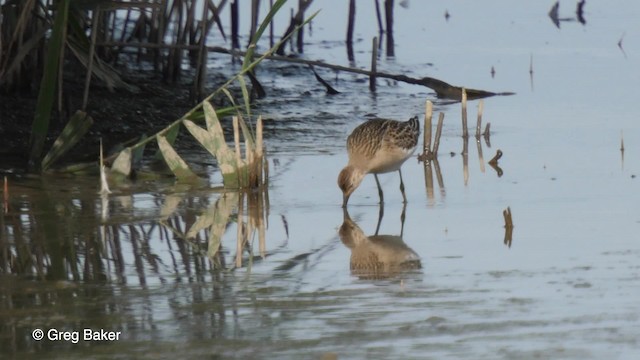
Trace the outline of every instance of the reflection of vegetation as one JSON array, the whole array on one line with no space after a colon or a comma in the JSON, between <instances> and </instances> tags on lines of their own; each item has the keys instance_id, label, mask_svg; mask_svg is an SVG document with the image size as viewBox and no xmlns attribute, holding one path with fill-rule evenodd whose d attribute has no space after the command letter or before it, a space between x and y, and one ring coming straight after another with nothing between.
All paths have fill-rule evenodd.
<instances>
[{"instance_id":1,"label":"reflection of vegetation","mask_svg":"<svg viewBox=\"0 0 640 360\"><path fill-rule=\"evenodd\" d=\"M504 244L508 246L510 248L512 244L513 230L514 226L512 218L512 215L510 207L507 207L507 209L503 210L503 215L505 222L505 229Z\"/></svg>"},{"instance_id":2,"label":"reflection of vegetation","mask_svg":"<svg viewBox=\"0 0 640 360\"><path fill-rule=\"evenodd\" d=\"M206 278L214 278L216 291L224 292L226 278L232 276L228 270L249 265L260 257L266 257L266 218L268 210L268 200L266 191L226 192L204 196L185 195L175 192L169 195L126 194L103 197L102 205L94 192L86 190L95 186L92 182L77 182L69 188L63 179L45 177L29 182L10 182L7 211L0 210L0 284L4 296L0 300L0 349L7 350L57 347L53 342L38 343L26 340L35 327L54 327L68 330L89 327L103 327L115 331L124 329L130 334L137 329L154 327L167 315L153 311L152 299L159 296L165 302L167 296L178 314L184 312L180 305L185 297L194 296L187 304L193 304L199 296L198 284ZM197 282L177 294L158 286L169 283L172 289L179 286L184 278ZM211 312L222 323L229 299L220 292L220 308ZM191 314L179 322L186 329L199 322ZM259 257L253 257L253 238L258 238ZM159 207L159 213L150 213L150 201ZM226 237L235 238L235 245L226 245Z\"/></svg>"}]
</instances>

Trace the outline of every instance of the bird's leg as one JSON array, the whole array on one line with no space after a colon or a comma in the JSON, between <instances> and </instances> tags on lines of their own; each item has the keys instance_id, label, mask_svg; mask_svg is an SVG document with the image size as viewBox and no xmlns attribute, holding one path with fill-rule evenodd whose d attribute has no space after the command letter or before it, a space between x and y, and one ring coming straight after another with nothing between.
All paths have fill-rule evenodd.
<instances>
[{"instance_id":1,"label":"bird's leg","mask_svg":"<svg viewBox=\"0 0 640 360\"><path fill-rule=\"evenodd\" d=\"M383 193L379 180L376 173L374 175L378 189L379 196L380 200L380 204L383 204L384 202L383 197Z\"/></svg>"},{"instance_id":2,"label":"bird's leg","mask_svg":"<svg viewBox=\"0 0 640 360\"><path fill-rule=\"evenodd\" d=\"M384 205L382 204L380 204L379 211L379 215L375 233L374 235L377 236L379 231L384 214Z\"/></svg>"},{"instance_id":3,"label":"bird's leg","mask_svg":"<svg viewBox=\"0 0 640 360\"><path fill-rule=\"evenodd\" d=\"M402 212L400 217L401 221L401 231L400 236L402 239L404 226L406 215L406 203L403 204Z\"/></svg>"},{"instance_id":4,"label":"bird's leg","mask_svg":"<svg viewBox=\"0 0 640 360\"><path fill-rule=\"evenodd\" d=\"M407 199L405 193L405 188L403 182L401 170L399 168L398 173L399 171L400 181L400 190L402 194L403 198L403 202L406 204L407 203Z\"/></svg>"}]
</instances>

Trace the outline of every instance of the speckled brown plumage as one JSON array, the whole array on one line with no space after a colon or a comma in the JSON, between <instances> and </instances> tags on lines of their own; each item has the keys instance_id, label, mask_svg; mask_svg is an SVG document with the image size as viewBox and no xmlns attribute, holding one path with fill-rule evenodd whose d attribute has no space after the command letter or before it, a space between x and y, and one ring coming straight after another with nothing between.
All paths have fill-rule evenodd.
<instances>
[{"instance_id":1,"label":"speckled brown plumage","mask_svg":"<svg viewBox=\"0 0 640 360\"><path fill-rule=\"evenodd\" d=\"M355 128L347 140L347 148L349 156L349 164L340 172L338 179L338 184L343 193L343 207L346 205L351 194L359 185L365 175L371 172L375 176L381 204L383 200L383 193L376 174L399 171L401 183L400 187L405 203L406 199L400 166L411 156L417 146L420 129L418 118L414 117L404 122L395 120L379 119L370 120Z\"/></svg>"},{"instance_id":2,"label":"speckled brown plumage","mask_svg":"<svg viewBox=\"0 0 640 360\"><path fill-rule=\"evenodd\" d=\"M355 128L347 140L347 146L350 156L353 154L367 158L371 158L375 156L378 151L393 148L399 148L408 151L413 149L417 146L418 138L420 131L418 117L414 117L405 122L385 119L372 119L362 124Z\"/></svg>"}]
</instances>

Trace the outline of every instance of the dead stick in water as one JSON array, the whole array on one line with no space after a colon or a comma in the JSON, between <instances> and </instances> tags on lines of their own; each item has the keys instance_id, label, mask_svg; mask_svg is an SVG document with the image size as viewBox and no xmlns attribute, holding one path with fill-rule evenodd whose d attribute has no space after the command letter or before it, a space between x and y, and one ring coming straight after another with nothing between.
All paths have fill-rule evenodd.
<instances>
[{"instance_id":1,"label":"dead stick in water","mask_svg":"<svg viewBox=\"0 0 640 360\"><path fill-rule=\"evenodd\" d=\"M443 98L457 100L461 100L461 87L452 85L438 79L430 77L417 78L411 77L401 74L393 74L381 72L377 72L375 77L389 79L415 85L425 86L435 91L438 97ZM334 70L347 72L370 76L371 72L369 70L332 64L317 60L312 60L276 55L265 56L265 54L258 53L254 53L254 57L263 57L268 60L308 65L327 68ZM176 44L135 43L123 42L103 42L98 45L105 47L130 47L135 48L188 49L197 49L199 46ZM512 92L493 92L475 89L471 89L465 88L468 99L476 99L498 95L503 96L516 94ZM207 51L242 57L247 52L214 46L207 46Z\"/></svg>"}]
</instances>

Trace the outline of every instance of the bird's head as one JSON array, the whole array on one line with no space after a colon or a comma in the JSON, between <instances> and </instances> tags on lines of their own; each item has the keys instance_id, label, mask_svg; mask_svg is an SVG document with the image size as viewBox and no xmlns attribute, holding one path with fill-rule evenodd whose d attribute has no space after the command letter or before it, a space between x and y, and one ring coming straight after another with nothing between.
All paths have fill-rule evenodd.
<instances>
[{"instance_id":1,"label":"bird's head","mask_svg":"<svg viewBox=\"0 0 640 360\"><path fill-rule=\"evenodd\" d=\"M343 207L346 207L350 196L360 184L366 174L362 171L348 164L340 173L338 179L338 187L342 190L343 194Z\"/></svg>"}]
</instances>

